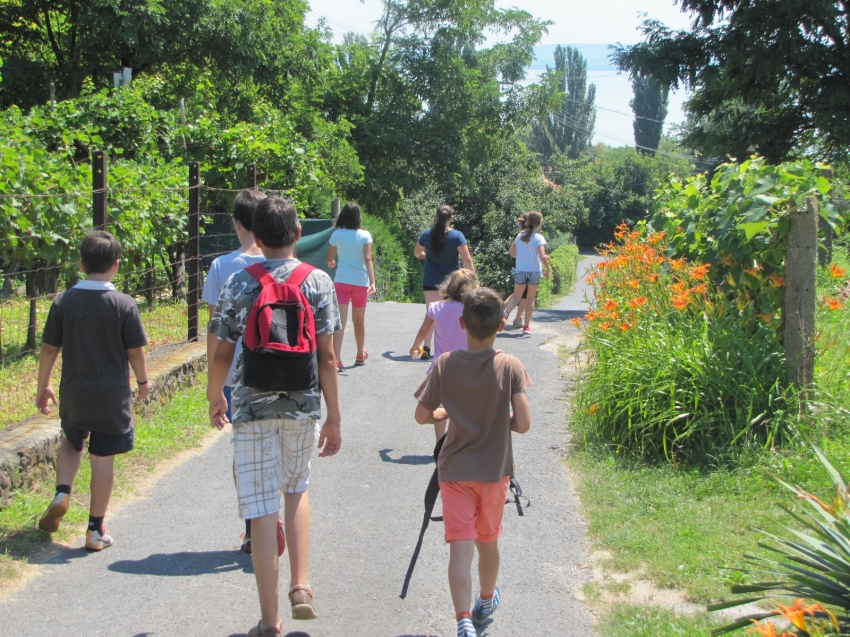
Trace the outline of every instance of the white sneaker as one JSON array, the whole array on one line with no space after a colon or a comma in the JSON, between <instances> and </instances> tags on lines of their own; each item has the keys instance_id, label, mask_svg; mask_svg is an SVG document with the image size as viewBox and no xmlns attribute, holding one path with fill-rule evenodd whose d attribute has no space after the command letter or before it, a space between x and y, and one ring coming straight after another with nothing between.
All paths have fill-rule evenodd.
<instances>
[{"instance_id":1,"label":"white sneaker","mask_svg":"<svg viewBox=\"0 0 850 637\"><path fill-rule=\"evenodd\" d=\"M104 528L104 533L102 534L96 530L87 530L86 535L85 549L91 551L100 551L113 545L114 541L112 537L108 534L108 530Z\"/></svg>"}]
</instances>

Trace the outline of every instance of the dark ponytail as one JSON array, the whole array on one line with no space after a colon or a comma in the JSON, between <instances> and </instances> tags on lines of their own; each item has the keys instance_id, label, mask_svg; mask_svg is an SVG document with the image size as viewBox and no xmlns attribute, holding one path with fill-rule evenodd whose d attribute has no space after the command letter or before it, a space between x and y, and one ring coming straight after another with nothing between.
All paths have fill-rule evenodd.
<instances>
[{"instance_id":1,"label":"dark ponytail","mask_svg":"<svg viewBox=\"0 0 850 637\"><path fill-rule=\"evenodd\" d=\"M536 230L542 225L543 217L541 213L536 211L526 214L526 229L524 234L520 237L522 241L528 243Z\"/></svg>"},{"instance_id":2,"label":"dark ponytail","mask_svg":"<svg viewBox=\"0 0 850 637\"><path fill-rule=\"evenodd\" d=\"M434 224L431 229L430 240L430 245L431 249L435 254L439 254L442 250L444 246L449 222L453 216L453 211L451 207L447 205L441 205L438 209Z\"/></svg>"}]
</instances>

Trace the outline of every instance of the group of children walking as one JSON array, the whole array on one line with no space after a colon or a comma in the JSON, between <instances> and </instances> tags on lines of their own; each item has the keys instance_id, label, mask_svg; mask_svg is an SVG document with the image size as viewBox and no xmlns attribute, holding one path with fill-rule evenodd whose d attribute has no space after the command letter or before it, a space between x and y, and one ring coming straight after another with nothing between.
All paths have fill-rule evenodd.
<instances>
[{"instance_id":1,"label":"group of children walking","mask_svg":"<svg viewBox=\"0 0 850 637\"><path fill-rule=\"evenodd\" d=\"M366 298L375 291L371 235L360 229L360 209L348 203L337 228L331 243L328 265L339 268L337 280L297 260L295 247L302 231L294 205L284 200L247 189L236 197L233 222L241 248L213 262L202 297L211 306L207 342L209 373L207 392L211 424L219 429L232 422L234 451L233 472L240 517L246 522L242 548L252 556L262 617L248 637L279 635L283 633L278 600L279 556L289 547L291 617L298 619L317 618L308 576L310 507L307 490L314 447L322 458L335 455L341 446L341 412L338 389L341 337L349 299L353 302L358 364L366 361L362 325L365 300L357 287L365 287ZM475 625L486 621L500 605L498 540L509 481L514 472L511 434L528 432L532 420L526 392L532 381L519 360L494 348L495 340L526 286L530 308L544 267L549 276L539 213L528 214L524 231L510 249L518 256L514 295L505 304L496 291L481 287L473 270L459 268L444 279L411 348L411 357L421 355L420 345L433 327L435 350L426 378L414 394L416 422L434 425L437 438L446 437L438 461L446 542L450 544L449 584L460 637L475 637ZM59 410L63 435L57 460L57 493L38 523L42 530L55 533L69 507L72 486L87 441L92 469L90 515L85 547L96 552L114 543L103 522L112 488L114 456L133 449L133 410L128 363L135 375L139 401L147 398L150 386L145 364L145 335L135 301L111 285L119 266L121 247L110 233L95 230L82 243L80 251L85 280L55 297L45 324L36 403L45 415L57 398L50 386L50 372L61 350L63 357ZM479 554L479 592L473 604L471 567L476 549ZM259 369L272 370L273 379L257 381ZM340 268L344 261L354 261L360 268ZM321 396L328 407L322 421ZM280 520L280 492L285 512Z\"/></svg>"}]
</instances>

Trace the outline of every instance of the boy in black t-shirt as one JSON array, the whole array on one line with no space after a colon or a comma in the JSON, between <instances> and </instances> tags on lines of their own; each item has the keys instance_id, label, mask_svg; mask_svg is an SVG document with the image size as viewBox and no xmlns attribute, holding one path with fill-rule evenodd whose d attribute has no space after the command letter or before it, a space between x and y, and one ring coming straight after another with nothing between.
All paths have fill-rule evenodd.
<instances>
[{"instance_id":1,"label":"boy in black t-shirt","mask_svg":"<svg viewBox=\"0 0 850 637\"><path fill-rule=\"evenodd\" d=\"M57 486L56 495L39 521L39 528L49 533L57 531L62 518L69 509L71 488L82 459L84 442L88 439L91 468L91 491L90 514L85 546L89 550L98 551L113 545L113 540L102 525L112 490L114 475L114 455L131 451L134 444L134 422L128 363L132 366L139 388L139 400L145 400L150 390L143 348L147 343L137 306L132 297L118 292L111 282L118 269L122 248L113 235L103 231L93 231L81 243L81 267L88 278L56 297L50 309L44 330L38 377L37 408L44 414L50 414L50 401L57 405L56 396L50 385L51 370L61 350L63 357L59 412L63 436L57 458Z\"/></svg>"}]
</instances>

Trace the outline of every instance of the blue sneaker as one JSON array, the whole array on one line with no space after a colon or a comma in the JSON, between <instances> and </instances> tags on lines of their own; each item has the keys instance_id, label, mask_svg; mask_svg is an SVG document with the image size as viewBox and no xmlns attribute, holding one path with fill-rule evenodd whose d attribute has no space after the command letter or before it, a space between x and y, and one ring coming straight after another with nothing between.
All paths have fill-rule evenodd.
<instances>
[{"instance_id":1,"label":"blue sneaker","mask_svg":"<svg viewBox=\"0 0 850 637\"><path fill-rule=\"evenodd\" d=\"M472 622L477 625L484 623L498 608L500 601L500 590L496 587L492 598L488 600L483 600L479 593L471 613Z\"/></svg>"}]
</instances>

